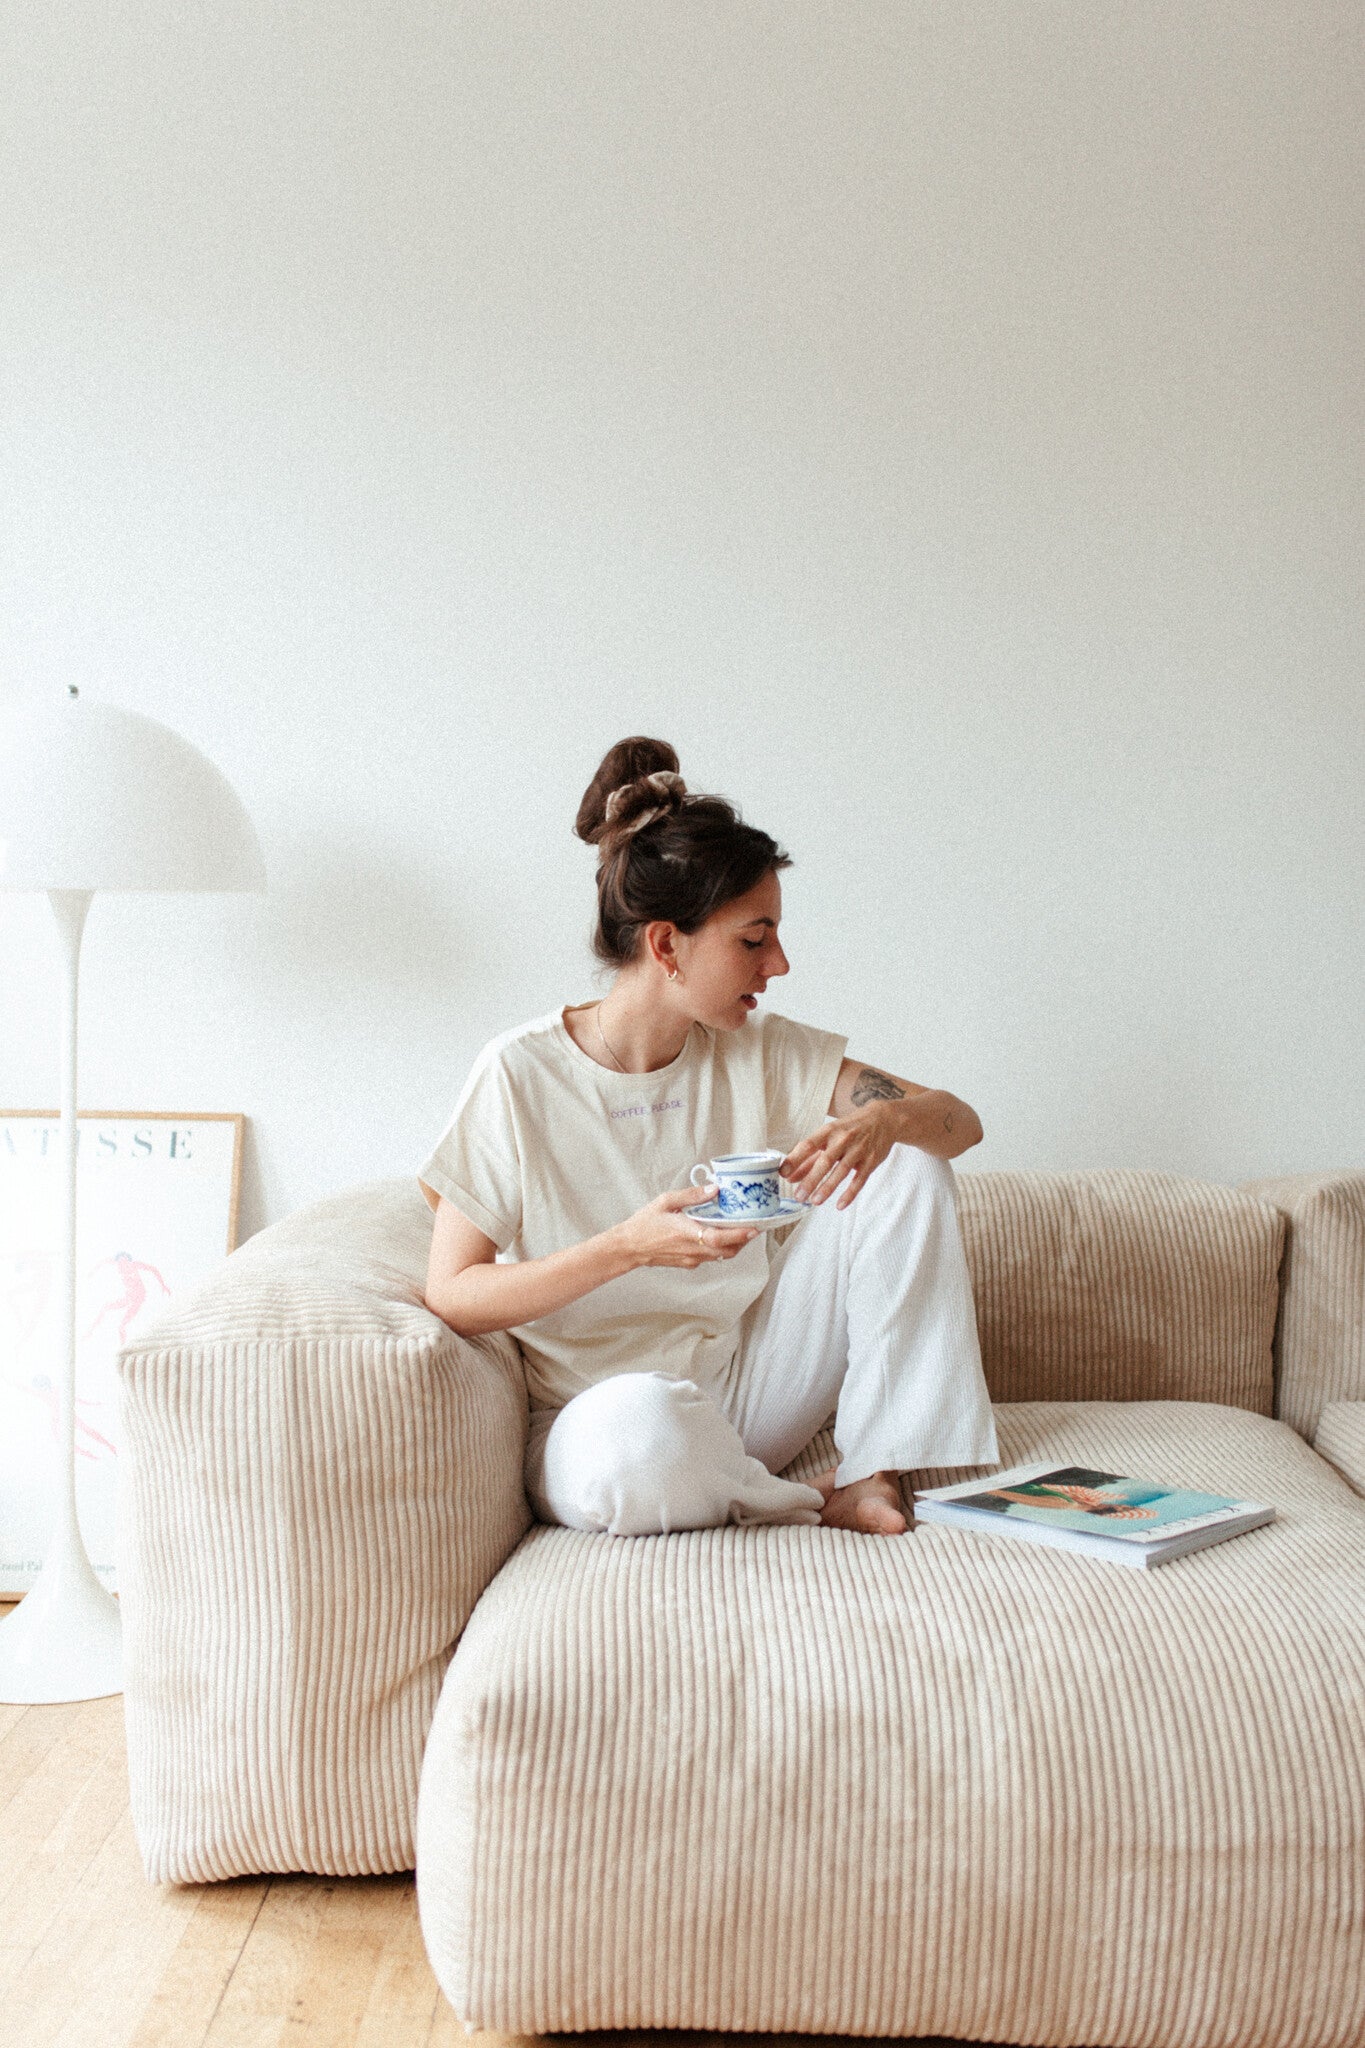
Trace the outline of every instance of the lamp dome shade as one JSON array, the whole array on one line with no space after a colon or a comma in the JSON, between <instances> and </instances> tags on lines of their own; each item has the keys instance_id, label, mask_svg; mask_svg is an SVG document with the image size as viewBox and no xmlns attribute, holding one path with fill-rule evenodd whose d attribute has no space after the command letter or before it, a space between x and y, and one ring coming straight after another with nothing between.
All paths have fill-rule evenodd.
<instances>
[{"instance_id":1,"label":"lamp dome shade","mask_svg":"<svg viewBox=\"0 0 1365 2048\"><path fill-rule=\"evenodd\" d=\"M263 891L267 885L257 834L238 796L221 772L198 749L156 719L115 706L83 700L73 693L56 701L29 699L0 708L0 890Z\"/></svg>"}]
</instances>

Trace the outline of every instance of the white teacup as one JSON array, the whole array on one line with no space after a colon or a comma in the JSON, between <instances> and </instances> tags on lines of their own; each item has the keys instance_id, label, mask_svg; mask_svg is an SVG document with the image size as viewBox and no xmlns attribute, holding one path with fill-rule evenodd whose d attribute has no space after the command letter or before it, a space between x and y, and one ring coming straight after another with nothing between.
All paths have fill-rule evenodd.
<instances>
[{"instance_id":1,"label":"white teacup","mask_svg":"<svg viewBox=\"0 0 1365 2048\"><path fill-rule=\"evenodd\" d=\"M779 1151L763 1151L722 1156L693 1167L690 1177L693 1187L715 1181L717 1188L717 1206L723 1216L737 1220L774 1215L780 1207L779 1166L785 1155Z\"/></svg>"}]
</instances>

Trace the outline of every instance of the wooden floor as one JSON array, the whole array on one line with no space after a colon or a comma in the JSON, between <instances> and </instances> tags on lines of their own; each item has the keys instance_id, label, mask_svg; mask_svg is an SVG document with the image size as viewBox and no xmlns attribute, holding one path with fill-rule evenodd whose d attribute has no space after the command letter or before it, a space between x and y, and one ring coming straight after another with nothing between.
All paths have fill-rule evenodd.
<instances>
[{"instance_id":1,"label":"wooden floor","mask_svg":"<svg viewBox=\"0 0 1365 2048\"><path fill-rule=\"evenodd\" d=\"M488 2048L538 2038L467 2034L438 1990L421 1942L412 1877L358 1879L262 1878L202 1886L151 1886L143 1873L129 1814L121 1696L81 1704L26 1707L0 1705L0 2043L5 2048L270 2048L428 2048L428 2043ZM604 2034L560 2038L598 2048L680 2048L684 2044L754 2048L779 2041L814 2048L815 2036Z\"/></svg>"}]
</instances>

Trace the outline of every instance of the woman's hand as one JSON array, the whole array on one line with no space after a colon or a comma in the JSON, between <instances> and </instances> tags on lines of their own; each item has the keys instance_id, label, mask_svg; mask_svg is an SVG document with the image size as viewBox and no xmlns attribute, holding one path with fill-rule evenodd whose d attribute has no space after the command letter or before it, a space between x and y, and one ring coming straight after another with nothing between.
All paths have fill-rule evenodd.
<instances>
[{"instance_id":1,"label":"woman's hand","mask_svg":"<svg viewBox=\"0 0 1365 2048\"><path fill-rule=\"evenodd\" d=\"M633 1266L664 1266L688 1268L735 1256L759 1233L749 1225L699 1224L687 1211L716 1197L717 1189L714 1183L700 1189L688 1188L666 1191L609 1232L623 1247Z\"/></svg>"},{"instance_id":2,"label":"woman's hand","mask_svg":"<svg viewBox=\"0 0 1365 2048\"><path fill-rule=\"evenodd\" d=\"M797 1198L819 1205L847 1180L847 1186L836 1207L846 1208L897 1142L895 1106L878 1100L843 1118L826 1123L819 1132L801 1140L780 1164L780 1173L796 1186Z\"/></svg>"}]
</instances>

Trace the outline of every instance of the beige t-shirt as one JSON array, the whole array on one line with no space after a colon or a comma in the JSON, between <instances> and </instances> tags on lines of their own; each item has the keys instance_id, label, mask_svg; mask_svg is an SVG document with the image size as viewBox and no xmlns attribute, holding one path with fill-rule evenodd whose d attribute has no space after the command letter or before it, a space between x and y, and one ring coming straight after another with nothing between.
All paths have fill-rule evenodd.
<instances>
[{"instance_id":1,"label":"beige t-shirt","mask_svg":"<svg viewBox=\"0 0 1365 2048\"><path fill-rule=\"evenodd\" d=\"M417 1176L430 1207L443 1195L497 1245L500 1263L536 1259L589 1238L627 1218L665 1190L687 1187L692 1165L726 1153L771 1148L786 1152L825 1121L848 1040L843 1036L761 1010L732 1032L694 1024L677 1059L651 1074L622 1073L600 1065L576 1044L556 1011L497 1035L479 1053L445 1130ZM645 1267L610 1280L567 1306L511 1330L523 1352L532 1407L557 1409L589 1385L622 1371L656 1371L705 1386L722 1378L737 1350L741 1317L766 1284L771 1235L765 1231L732 1258L687 1268Z\"/></svg>"}]
</instances>

